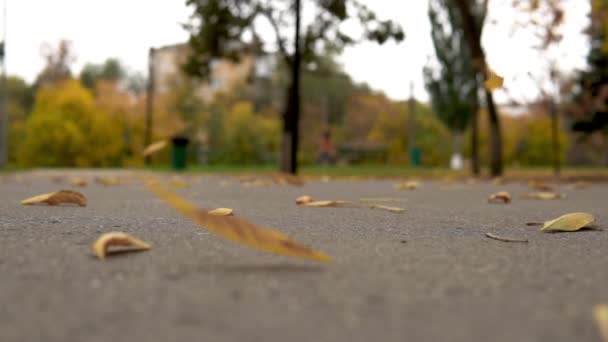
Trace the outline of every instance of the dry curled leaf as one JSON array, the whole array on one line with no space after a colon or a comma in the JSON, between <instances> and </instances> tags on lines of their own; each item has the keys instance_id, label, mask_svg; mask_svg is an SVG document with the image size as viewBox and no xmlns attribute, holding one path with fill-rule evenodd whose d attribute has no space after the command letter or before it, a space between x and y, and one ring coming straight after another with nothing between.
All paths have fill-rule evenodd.
<instances>
[{"instance_id":1,"label":"dry curled leaf","mask_svg":"<svg viewBox=\"0 0 608 342\"><path fill-rule=\"evenodd\" d=\"M543 231L577 231L587 226L592 223L594 219L593 215L586 213L580 212L576 212L563 215L555 219L545 222L540 230Z\"/></svg>"},{"instance_id":2,"label":"dry curled leaf","mask_svg":"<svg viewBox=\"0 0 608 342\"><path fill-rule=\"evenodd\" d=\"M108 253L109 247L114 246L120 246L131 247L135 250L146 250L151 248L151 245L145 242L138 239L132 237L126 233L122 232L109 232L111 233L106 233L99 237L93 245L93 250L96 256L101 259L104 259Z\"/></svg>"},{"instance_id":3,"label":"dry curled leaf","mask_svg":"<svg viewBox=\"0 0 608 342\"><path fill-rule=\"evenodd\" d=\"M345 205L352 204L352 202L335 200L323 200L319 201L315 201L303 203L304 206L315 207L336 207Z\"/></svg>"},{"instance_id":4,"label":"dry curled leaf","mask_svg":"<svg viewBox=\"0 0 608 342\"><path fill-rule=\"evenodd\" d=\"M232 216L217 216L198 209L189 202L168 189L155 182L148 182L147 185L149 189L168 204L184 215L210 231L227 239L258 249L274 253L320 261L327 262L331 261L331 258L322 252L316 251L302 245L290 239L283 233L264 227L260 227L243 219Z\"/></svg>"},{"instance_id":5,"label":"dry curled leaf","mask_svg":"<svg viewBox=\"0 0 608 342\"><path fill-rule=\"evenodd\" d=\"M190 187L190 184L187 182L180 180L174 180L170 182L169 185L174 188L185 188Z\"/></svg>"},{"instance_id":6,"label":"dry curled leaf","mask_svg":"<svg viewBox=\"0 0 608 342\"><path fill-rule=\"evenodd\" d=\"M85 187L87 185L87 181L83 179L79 178L75 178L77 179L72 179L70 182L71 185L74 186L81 187Z\"/></svg>"},{"instance_id":7,"label":"dry curled leaf","mask_svg":"<svg viewBox=\"0 0 608 342\"><path fill-rule=\"evenodd\" d=\"M399 190L412 190L417 189L420 185L421 184L417 181L408 181L406 182L405 182L398 184L395 185L395 188Z\"/></svg>"},{"instance_id":8,"label":"dry curled leaf","mask_svg":"<svg viewBox=\"0 0 608 342\"><path fill-rule=\"evenodd\" d=\"M511 201L511 196L508 192L504 191L500 191L496 193L489 196L488 201L490 203L510 203Z\"/></svg>"},{"instance_id":9,"label":"dry curled leaf","mask_svg":"<svg viewBox=\"0 0 608 342\"><path fill-rule=\"evenodd\" d=\"M550 200L563 198L564 196L560 194L552 192L538 192L534 193L530 193L522 195L521 197L527 199L528 199Z\"/></svg>"},{"instance_id":10,"label":"dry curled leaf","mask_svg":"<svg viewBox=\"0 0 608 342\"><path fill-rule=\"evenodd\" d=\"M147 157L152 155L160 151L165 148L168 144L167 140L163 140L151 144L146 147L142 153L142 156Z\"/></svg>"},{"instance_id":11,"label":"dry curled leaf","mask_svg":"<svg viewBox=\"0 0 608 342\"><path fill-rule=\"evenodd\" d=\"M296 204L300 205L303 204L313 202L313 198L311 196L303 195L305 196L301 196L297 198L296 199Z\"/></svg>"},{"instance_id":12,"label":"dry curled leaf","mask_svg":"<svg viewBox=\"0 0 608 342\"><path fill-rule=\"evenodd\" d=\"M21 201L21 204L25 205L40 204L44 203L50 205L55 205L67 203L72 203L84 207L87 203L86 197L82 194L78 192L69 190L60 190L60 191L44 194L32 197Z\"/></svg>"},{"instance_id":13,"label":"dry curled leaf","mask_svg":"<svg viewBox=\"0 0 608 342\"><path fill-rule=\"evenodd\" d=\"M533 180L528 182L528 187L531 189L542 191L551 191L555 188L553 186L546 184L543 182L541 181Z\"/></svg>"},{"instance_id":14,"label":"dry curled leaf","mask_svg":"<svg viewBox=\"0 0 608 342\"><path fill-rule=\"evenodd\" d=\"M208 211L208 214L219 216L233 216L233 209L229 208L218 208Z\"/></svg>"},{"instance_id":15,"label":"dry curled leaf","mask_svg":"<svg viewBox=\"0 0 608 342\"><path fill-rule=\"evenodd\" d=\"M484 86L487 90L492 91L493 91L502 87L504 82L504 78L500 76L490 69L488 68L486 71L486 79L484 82Z\"/></svg>"},{"instance_id":16,"label":"dry curled leaf","mask_svg":"<svg viewBox=\"0 0 608 342\"><path fill-rule=\"evenodd\" d=\"M304 182L302 178L296 175L294 175L286 173L280 173L272 175L272 179L273 179L275 183L283 185L287 184L290 185L300 186L304 185Z\"/></svg>"},{"instance_id":17,"label":"dry curled leaf","mask_svg":"<svg viewBox=\"0 0 608 342\"><path fill-rule=\"evenodd\" d=\"M404 212L405 210L405 209L397 207L386 206L377 204L372 204L371 203L370 208L375 209L380 209L392 212L399 213Z\"/></svg>"},{"instance_id":18,"label":"dry curled leaf","mask_svg":"<svg viewBox=\"0 0 608 342\"><path fill-rule=\"evenodd\" d=\"M596 324L598 327L600 335L604 342L608 342L608 304L601 304L597 305L593 308L593 314Z\"/></svg>"},{"instance_id":19,"label":"dry curled leaf","mask_svg":"<svg viewBox=\"0 0 608 342\"><path fill-rule=\"evenodd\" d=\"M96 177L95 180L95 182L104 186L110 186L117 185L121 184L121 182L118 178L114 177Z\"/></svg>"},{"instance_id":20,"label":"dry curled leaf","mask_svg":"<svg viewBox=\"0 0 608 342\"><path fill-rule=\"evenodd\" d=\"M502 237L488 232L488 233L485 234L486 237L496 240L504 242L514 242L526 243L530 242L526 239L518 239L506 237Z\"/></svg>"},{"instance_id":21,"label":"dry curled leaf","mask_svg":"<svg viewBox=\"0 0 608 342\"><path fill-rule=\"evenodd\" d=\"M579 181L570 185L569 188L576 189L584 189L590 187L592 184L590 182L586 181Z\"/></svg>"}]
</instances>

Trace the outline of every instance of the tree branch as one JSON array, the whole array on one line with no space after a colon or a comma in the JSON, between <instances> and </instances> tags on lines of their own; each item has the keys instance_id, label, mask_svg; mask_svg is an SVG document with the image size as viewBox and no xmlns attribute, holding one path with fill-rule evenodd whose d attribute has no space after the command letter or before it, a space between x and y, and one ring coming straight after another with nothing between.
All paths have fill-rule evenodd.
<instances>
[{"instance_id":1,"label":"tree branch","mask_svg":"<svg viewBox=\"0 0 608 342\"><path fill-rule=\"evenodd\" d=\"M281 36L279 28L277 23L269 9L261 9L261 13L265 16L273 28L276 36L278 48L284 59L286 63L290 66L292 65L292 60L285 47L285 42Z\"/></svg>"}]
</instances>

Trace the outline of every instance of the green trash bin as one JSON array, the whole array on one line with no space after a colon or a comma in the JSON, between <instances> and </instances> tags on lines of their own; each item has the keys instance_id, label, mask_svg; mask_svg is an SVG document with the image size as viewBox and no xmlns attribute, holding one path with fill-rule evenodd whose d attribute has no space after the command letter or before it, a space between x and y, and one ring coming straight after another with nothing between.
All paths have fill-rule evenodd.
<instances>
[{"instance_id":1,"label":"green trash bin","mask_svg":"<svg viewBox=\"0 0 608 342\"><path fill-rule=\"evenodd\" d=\"M421 165L421 150L417 147L415 147L410 150L410 166L415 167L417 167Z\"/></svg>"},{"instance_id":2,"label":"green trash bin","mask_svg":"<svg viewBox=\"0 0 608 342\"><path fill-rule=\"evenodd\" d=\"M173 170L180 171L186 169L187 153L187 146L189 142L189 139L185 137L173 137L172 140L172 166Z\"/></svg>"}]
</instances>

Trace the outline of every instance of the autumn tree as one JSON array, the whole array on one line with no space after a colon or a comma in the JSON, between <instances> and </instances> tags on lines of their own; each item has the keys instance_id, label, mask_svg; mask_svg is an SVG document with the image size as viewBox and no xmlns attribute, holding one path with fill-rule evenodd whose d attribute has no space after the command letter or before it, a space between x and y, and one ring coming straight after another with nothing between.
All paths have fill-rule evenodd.
<instances>
[{"instance_id":1,"label":"autumn tree","mask_svg":"<svg viewBox=\"0 0 608 342\"><path fill-rule=\"evenodd\" d=\"M488 0L451 0L453 4L460 14L462 21L462 29L473 60L473 65L477 71L478 77L487 80L491 75L484 50L481 43L481 39L488 7ZM503 172L502 147L502 142L500 122L491 87L483 87L483 91L489 119L490 137L490 171L492 176L500 176Z\"/></svg>"},{"instance_id":2,"label":"autumn tree","mask_svg":"<svg viewBox=\"0 0 608 342\"><path fill-rule=\"evenodd\" d=\"M471 55L462 27L462 18L451 0L430 0L428 12L431 25L431 33L438 65L429 65L424 69L425 83L430 96L433 109L436 115L453 133L453 145L452 164L456 165L462 157L462 136L471 121L473 124L472 135L472 172L477 175L479 171L479 164L477 152L477 137L478 85Z\"/></svg>"},{"instance_id":3,"label":"autumn tree","mask_svg":"<svg viewBox=\"0 0 608 342\"><path fill-rule=\"evenodd\" d=\"M300 81L301 66L314 69L319 54L328 49L340 50L344 47L366 39L382 43L390 39L402 40L404 35L400 27L392 21L378 19L374 13L357 0L314 0L307 3L314 12L314 21L302 27L301 22L301 0L286 1L264 0L241 1L237 0L187 0L186 3L193 8L193 14L190 21L185 27L190 34L189 44L191 49L191 55L184 68L187 73L196 77L203 78L209 75L212 58L226 58L237 62L245 54L255 54L273 42L278 55L291 71L290 82L285 99L281 155L281 170L293 173L297 173L297 156L299 137L300 95ZM264 41L258 33L259 23L268 22L274 33L274 40ZM361 29L362 35L354 37L343 31L343 24L347 21L357 23Z\"/></svg>"},{"instance_id":4,"label":"autumn tree","mask_svg":"<svg viewBox=\"0 0 608 342\"><path fill-rule=\"evenodd\" d=\"M42 46L41 53L45 61L45 65L43 69L38 75L35 83L36 87L41 86L45 84L59 82L70 78L72 74L71 69L70 69L75 60L75 56L70 42L66 40L60 40L56 48L48 44Z\"/></svg>"},{"instance_id":5,"label":"autumn tree","mask_svg":"<svg viewBox=\"0 0 608 342\"><path fill-rule=\"evenodd\" d=\"M125 68L119 60L115 58L108 58L103 64L95 64L87 63L82 70L79 77L82 84L89 89L95 89L96 83L101 80L113 82L118 82L124 79L127 74Z\"/></svg>"}]
</instances>

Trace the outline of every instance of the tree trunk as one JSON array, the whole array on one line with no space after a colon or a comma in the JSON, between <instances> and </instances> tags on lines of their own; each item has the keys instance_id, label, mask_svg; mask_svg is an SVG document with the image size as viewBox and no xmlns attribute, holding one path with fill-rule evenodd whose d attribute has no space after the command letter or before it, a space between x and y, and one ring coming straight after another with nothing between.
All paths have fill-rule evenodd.
<instances>
[{"instance_id":1,"label":"tree trunk","mask_svg":"<svg viewBox=\"0 0 608 342\"><path fill-rule=\"evenodd\" d=\"M488 110L489 119L490 139L490 174L494 177L501 176L503 172L502 153L502 140L500 122L493 98L492 92L486 89L484 90L486 97L486 102Z\"/></svg>"},{"instance_id":2,"label":"tree trunk","mask_svg":"<svg viewBox=\"0 0 608 342\"><path fill-rule=\"evenodd\" d=\"M471 125L472 129L471 136L471 171L474 176L479 176L480 172L479 153L478 144L479 146L479 138L478 115L478 111L479 110L475 109L472 114Z\"/></svg>"},{"instance_id":3,"label":"tree trunk","mask_svg":"<svg viewBox=\"0 0 608 342\"><path fill-rule=\"evenodd\" d=\"M283 121L283 130L280 166L281 171L293 174L297 174L298 165L297 160L299 137L300 98L300 76L301 62L300 39L300 27L301 7L300 0L294 0L295 8L295 25L294 50L293 61L291 64L291 84L287 98L287 103L285 110Z\"/></svg>"},{"instance_id":4,"label":"tree trunk","mask_svg":"<svg viewBox=\"0 0 608 342\"><path fill-rule=\"evenodd\" d=\"M559 125L557 111L555 104L552 99L549 99L548 108L551 120L552 132L551 136L552 142L553 167L554 175L559 176L561 171L560 158L559 132Z\"/></svg>"}]
</instances>

